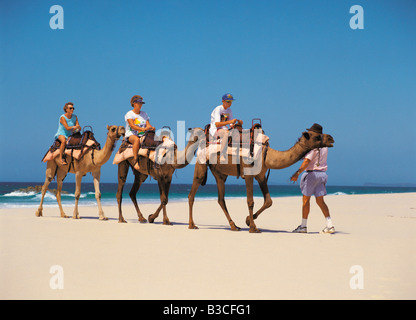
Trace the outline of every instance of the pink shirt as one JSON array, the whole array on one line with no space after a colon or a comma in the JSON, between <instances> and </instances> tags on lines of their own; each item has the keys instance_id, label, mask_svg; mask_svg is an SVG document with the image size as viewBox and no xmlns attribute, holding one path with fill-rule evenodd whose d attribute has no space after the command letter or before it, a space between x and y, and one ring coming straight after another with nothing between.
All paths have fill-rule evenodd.
<instances>
[{"instance_id":1,"label":"pink shirt","mask_svg":"<svg viewBox=\"0 0 416 320\"><path fill-rule=\"evenodd\" d=\"M312 150L305 156L305 160L306 159L312 160L311 161L308 166L305 170L313 170L326 171L327 169L327 161L328 149L329 148L325 147L324 148L320 148Z\"/></svg>"}]
</instances>

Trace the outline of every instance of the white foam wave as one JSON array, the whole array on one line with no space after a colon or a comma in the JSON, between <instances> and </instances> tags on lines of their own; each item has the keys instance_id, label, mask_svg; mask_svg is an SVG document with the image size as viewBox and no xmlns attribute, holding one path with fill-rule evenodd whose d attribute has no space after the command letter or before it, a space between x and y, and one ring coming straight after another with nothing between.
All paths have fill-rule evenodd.
<instances>
[{"instance_id":1,"label":"white foam wave","mask_svg":"<svg viewBox=\"0 0 416 320\"><path fill-rule=\"evenodd\" d=\"M341 192L337 192L330 194L331 195L349 195L347 193Z\"/></svg>"},{"instance_id":2,"label":"white foam wave","mask_svg":"<svg viewBox=\"0 0 416 320\"><path fill-rule=\"evenodd\" d=\"M12 192L2 195L2 197L25 197L32 196L36 195L36 192L32 191L28 192L18 191L12 191Z\"/></svg>"}]
</instances>

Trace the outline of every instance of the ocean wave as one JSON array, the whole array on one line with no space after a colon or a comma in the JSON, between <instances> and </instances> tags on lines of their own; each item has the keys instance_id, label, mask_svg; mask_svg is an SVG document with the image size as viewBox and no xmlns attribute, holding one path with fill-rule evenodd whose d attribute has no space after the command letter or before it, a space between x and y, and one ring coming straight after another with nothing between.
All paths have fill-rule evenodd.
<instances>
[{"instance_id":1,"label":"ocean wave","mask_svg":"<svg viewBox=\"0 0 416 320\"><path fill-rule=\"evenodd\" d=\"M0 196L3 197L31 197L37 194L33 191L27 192L17 191L13 191Z\"/></svg>"},{"instance_id":2,"label":"ocean wave","mask_svg":"<svg viewBox=\"0 0 416 320\"><path fill-rule=\"evenodd\" d=\"M337 192L329 194L330 195L349 195L347 193L341 192Z\"/></svg>"}]
</instances>

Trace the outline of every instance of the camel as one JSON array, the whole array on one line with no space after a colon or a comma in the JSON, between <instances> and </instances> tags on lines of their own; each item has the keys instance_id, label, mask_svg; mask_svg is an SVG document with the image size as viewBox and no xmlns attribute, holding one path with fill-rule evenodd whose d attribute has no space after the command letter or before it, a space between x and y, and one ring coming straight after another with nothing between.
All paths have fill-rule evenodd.
<instances>
[{"instance_id":1,"label":"camel","mask_svg":"<svg viewBox=\"0 0 416 320\"><path fill-rule=\"evenodd\" d=\"M107 220L102 209L101 202L101 194L99 189L100 173L101 166L105 164L109 159L114 148L116 142L121 136L125 134L125 128L121 126L107 126L108 133L104 147L100 150L90 150L79 160L73 159L73 162L69 156L67 159L68 164L62 165L58 157L47 162L46 176L42 191L41 201L39 207L36 212L36 216L39 217L43 216L43 203L44 197L50 183L56 176L57 180L57 190L56 197L60 211L61 217L68 218L62 207L61 200L61 194L63 182L68 172L74 173L76 177L75 200L75 207L73 213L73 219L80 219L78 204L81 193L81 179L90 171L94 180L95 196L99 211L99 220Z\"/></svg>"},{"instance_id":2,"label":"camel","mask_svg":"<svg viewBox=\"0 0 416 320\"><path fill-rule=\"evenodd\" d=\"M320 134L310 131L303 133L293 147L285 151L274 150L267 145L263 146L261 169L259 173L255 175L245 174L244 176L247 194L247 202L249 211L249 215L246 219L246 223L250 228L249 233L259 233L260 231L256 226L254 221L261 213L272 205L272 201L268 189L266 173L269 169L281 169L289 167L301 159L311 150L320 147L332 147L334 142L332 136L325 134ZM228 176L242 176L244 168L249 166L240 160L242 169L238 170L237 164L231 164L231 154L228 157L228 164L221 164L218 157L217 164L202 164L197 162L195 166L193 182L191 190L188 196L189 212L189 229L198 229L193 220L193 207L195 195L200 185L205 184L208 166L216 180L218 191L218 202L224 213L230 225L232 231L238 231L241 229L235 225L228 212L224 198L225 194L225 182ZM257 181L264 197L264 202L261 208L253 215L254 204L253 197L253 181L254 177Z\"/></svg>"},{"instance_id":3,"label":"camel","mask_svg":"<svg viewBox=\"0 0 416 320\"><path fill-rule=\"evenodd\" d=\"M192 158L198 146L197 142L202 140L205 132L200 128L194 128L190 138L184 150L180 151L174 150L173 159L172 163L167 162L155 165L151 160L148 166L147 158L138 156L138 166L134 164L132 157L125 160L118 164L118 185L117 198L119 214L119 223L127 223L123 216L121 207L122 201L122 193L128 175L129 167L131 167L135 177L134 182L129 194L137 213L139 223L146 223L147 221L142 214L138 205L136 196L142 183L146 180L149 175L155 179L158 183L160 195L160 205L154 213L148 216L148 222L153 223L163 208L163 225L172 225L168 219L166 207L173 173L176 169L180 169L187 166Z\"/></svg>"}]
</instances>

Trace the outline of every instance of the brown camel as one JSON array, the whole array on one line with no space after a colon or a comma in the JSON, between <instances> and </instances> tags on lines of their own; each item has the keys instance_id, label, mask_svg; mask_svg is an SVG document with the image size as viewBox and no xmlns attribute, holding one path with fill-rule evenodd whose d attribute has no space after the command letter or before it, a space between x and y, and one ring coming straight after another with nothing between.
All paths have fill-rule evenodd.
<instances>
[{"instance_id":1,"label":"brown camel","mask_svg":"<svg viewBox=\"0 0 416 320\"><path fill-rule=\"evenodd\" d=\"M131 167L135 177L134 182L129 194L137 212L139 222L144 223L147 221L142 214L137 203L136 195L142 183L146 180L149 175L155 179L158 183L161 203L155 212L147 218L152 224L163 208L163 225L171 225L167 215L166 208L168 201L168 196L173 173L176 169L180 169L186 167L192 159L198 146L197 141L202 141L205 132L199 128L194 128L192 132L191 136L184 150L180 151L174 150L173 161L166 161L165 163L155 165L151 160L148 165L148 159L144 157L138 157L138 166L134 164L132 157L123 161L118 164L118 185L117 198L119 213L119 223L126 223L122 213L122 193L128 175L129 167Z\"/></svg>"},{"instance_id":2,"label":"brown camel","mask_svg":"<svg viewBox=\"0 0 416 320\"><path fill-rule=\"evenodd\" d=\"M267 182L266 173L268 169L282 169L291 166L305 156L311 150L320 147L333 147L334 139L329 135L325 134L321 135L311 131L303 133L293 147L286 151L279 151L272 149L267 145L263 147L262 153L261 170L257 175L245 174L244 177L246 186L249 215L246 219L246 223L250 227L249 232L254 233L260 232L253 221L266 209L272 205L272 201L269 192ZM207 168L209 167L216 180L218 191L218 202L226 216L231 227L231 230L236 231L240 230L232 220L229 214L224 200L225 192L225 182L228 176L242 176L244 169L249 166L240 160L241 166L240 171L237 167L237 164L232 164L230 154L228 157L228 164L221 164L218 157L217 164L202 164L197 162L195 168L192 188L188 196L189 208L189 229L198 229L193 220L193 207L195 195L200 185L206 182ZM264 202L261 208L253 215L254 202L253 199L253 177L257 180L264 198Z\"/></svg>"},{"instance_id":3,"label":"brown camel","mask_svg":"<svg viewBox=\"0 0 416 320\"><path fill-rule=\"evenodd\" d=\"M123 126L111 126L107 126L108 131L105 146L100 150L90 150L79 160L75 160L71 161L71 157L67 157L68 164L62 165L59 159L56 158L47 162L46 175L45 181L42 190L42 195L40 204L36 214L37 217L42 216L43 204L44 197L50 183L56 175L57 181L57 191L56 196L62 218L68 218L62 207L61 200L62 183L68 172L74 173L76 177L75 200L75 206L73 214L73 219L79 219L78 203L81 193L81 183L82 177L91 172L94 180L95 196L98 206L100 220L107 220L102 209L101 202L101 194L99 189L100 173L101 166L108 161L114 148L116 141L126 132Z\"/></svg>"}]
</instances>

